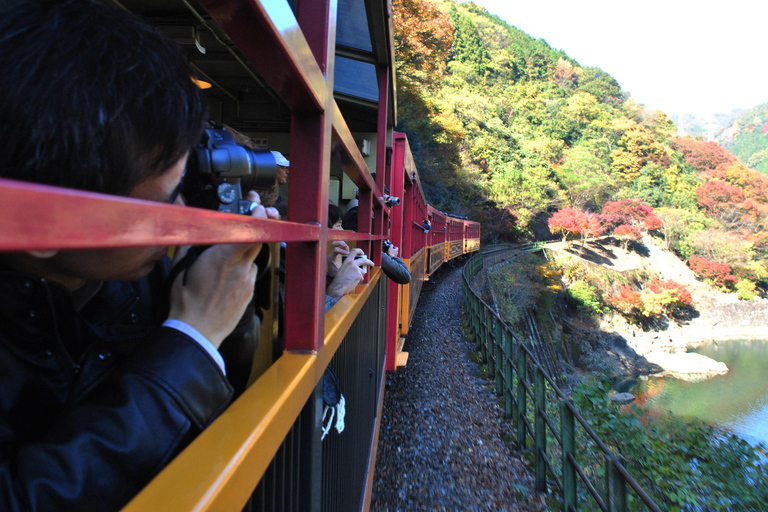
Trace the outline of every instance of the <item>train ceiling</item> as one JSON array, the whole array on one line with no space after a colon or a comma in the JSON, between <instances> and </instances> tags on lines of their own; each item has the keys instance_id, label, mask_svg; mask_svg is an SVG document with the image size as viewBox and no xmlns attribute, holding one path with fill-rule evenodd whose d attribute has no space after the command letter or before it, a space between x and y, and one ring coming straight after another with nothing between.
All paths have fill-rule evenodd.
<instances>
[{"instance_id":1,"label":"train ceiling","mask_svg":"<svg viewBox=\"0 0 768 512\"><path fill-rule=\"evenodd\" d=\"M267 84L215 21L196 0L104 0L105 2L138 14L181 45L199 78L212 84L206 92L210 102L212 114L231 126L244 131L289 132L291 114L289 108ZM376 131L378 88L376 66L391 63L393 47L390 26L390 4L388 0L338 0L337 37L334 83L334 97L351 131ZM390 124L394 124L393 88L390 84ZM296 0L289 0L288 5L296 13Z\"/></svg>"}]
</instances>

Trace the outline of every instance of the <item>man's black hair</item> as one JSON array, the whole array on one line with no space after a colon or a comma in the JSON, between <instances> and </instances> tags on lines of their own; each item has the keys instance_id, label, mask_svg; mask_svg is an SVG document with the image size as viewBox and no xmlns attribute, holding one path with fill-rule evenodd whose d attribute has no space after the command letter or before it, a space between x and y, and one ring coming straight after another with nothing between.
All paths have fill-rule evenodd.
<instances>
[{"instance_id":1,"label":"man's black hair","mask_svg":"<svg viewBox=\"0 0 768 512\"><path fill-rule=\"evenodd\" d=\"M22 2L0 16L0 176L9 178L126 196L144 178L162 174L198 142L208 112L202 93L191 81L189 67L178 45L132 14L88 0L70 0L63 2Z\"/></svg>"}]
</instances>

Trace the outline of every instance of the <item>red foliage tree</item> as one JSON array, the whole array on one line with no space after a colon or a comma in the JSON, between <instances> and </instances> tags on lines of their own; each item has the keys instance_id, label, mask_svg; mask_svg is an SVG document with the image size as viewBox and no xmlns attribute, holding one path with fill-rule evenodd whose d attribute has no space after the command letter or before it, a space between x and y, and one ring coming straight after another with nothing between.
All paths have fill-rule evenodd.
<instances>
[{"instance_id":1,"label":"red foliage tree","mask_svg":"<svg viewBox=\"0 0 768 512\"><path fill-rule=\"evenodd\" d=\"M635 227L628 224L622 224L613 229L613 236L618 239L622 241L623 250L627 250L630 241L640 240L642 237L640 230Z\"/></svg>"},{"instance_id":2,"label":"red foliage tree","mask_svg":"<svg viewBox=\"0 0 768 512\"><path fill-rule=\"evenodd\" d=\"M603 207L602 218L605 224L609 226L618 226L626 224L634 227L640 230L650 230L659 229L662 225L661 219L654 213L654 209L650 206L637 199L624 199L617 201L607 201Z\"/></svg>"},{"instance_id":3,"label":"red foliage tree","mask_svg":"<svg viewBox=\"0 0 768 512\"><path fill-rule=\"evenodd\" d=\"M548 221L549 230L554 234L560 233L562 237L562 241L565 243L569 235L573 234L578 236L582 234L587 227L587 220L584 212L579 211L572 208L566 207L554 213Z\"/></svg>"},{"instance_id":4,"label":"red foliage tree","mask_svg":"<svg viewBox=\"0 0 768 512\"><path fill-rule=\"evenodd\" d=\"M699 205L708 213L722 222L731 225L738 221L742 213L740 205L745 199L742 189L719 180L713 180L705 183L696 190Z\"/></svg>"},{"instance_id":5,"label":"red foliage tree","mask_svg":"<svg viewBox=\"0 0 768 512\"><path fill-rule=\"evenodd\" d=\"M583 247L586 237L598 237L603 234L604 228L603 223L599 214L587 212L583 212L584 218L584 228L582 231L582 245Z\"/></svg>"},{"instance_id":6,"label":"red foliage tree","mask_svg":"<svg viewBox=\"0 0 768 512\"><path fill-rule=\"evenodd\" d=\"M731 268L727 264L711 261L698 256L692 256L688 262L688 265L698 277L710 281L717 286L732 288L738 280L735 276L731 274Z\"/></svg>"},{"instance_id":7,"label":"red foliage tree","mask_svg":"<svg viewBox=\"0 0 768 512\"><path fill-rule=\"evenodd\" d=\"M685 157L687 163L699 171L704 172L713 171L719 167L728 165L735 161L736 157L728 152L718 144L714 142L707 142L686 138L677 138L672 141L673 148L682 153Z\"/></svg>"}]
</instances>

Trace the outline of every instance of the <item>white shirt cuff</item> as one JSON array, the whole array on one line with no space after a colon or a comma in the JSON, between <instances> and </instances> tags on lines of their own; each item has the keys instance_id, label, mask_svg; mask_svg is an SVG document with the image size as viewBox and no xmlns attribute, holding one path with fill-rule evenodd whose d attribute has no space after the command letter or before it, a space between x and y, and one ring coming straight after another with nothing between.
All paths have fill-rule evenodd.
<instances>
[{"instance_id":1,"label":"white shirt cuff","mask_svg":"<svg viewBox=\"0 0 768 512\"><path fill-rule=\"evenodd\" d=\"M208 339L190 325L182 321L174 319L168 319L161 325L175 329L189 336L201 346L214 360L220 368L224 375L226 376L225 364L221 355Z\"/></svg>"}]
</instances>

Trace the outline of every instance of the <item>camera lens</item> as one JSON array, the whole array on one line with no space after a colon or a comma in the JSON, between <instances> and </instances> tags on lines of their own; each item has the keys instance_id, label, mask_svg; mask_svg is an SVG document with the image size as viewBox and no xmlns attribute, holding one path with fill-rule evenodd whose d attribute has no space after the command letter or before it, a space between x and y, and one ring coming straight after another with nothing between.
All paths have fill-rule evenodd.
<instances>
[{"instance_id":1,"label":"camera lens","mask_svg":"<svg viewBox=\"0 0 768 512\"><path fill-rule=\"evenodd\" d=\"M244 191L255 189L268 188L275 184L277 173L277 165L274 157L269 150L255 150L239 144L234 139L233 135L224 128L211 128L204 130L200 143L190 158L190 164L197 167L201 174L212 174L217 179L233 180L239 178Z\"/></svg>"}]
</instances>

